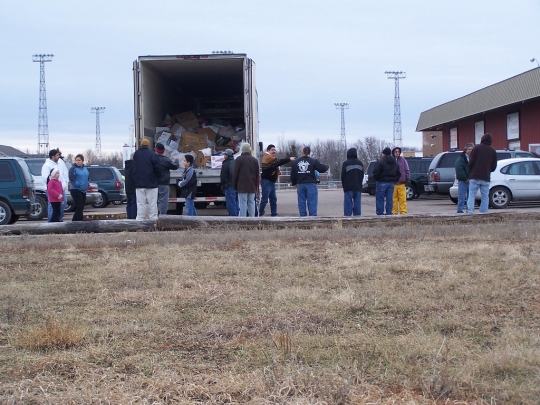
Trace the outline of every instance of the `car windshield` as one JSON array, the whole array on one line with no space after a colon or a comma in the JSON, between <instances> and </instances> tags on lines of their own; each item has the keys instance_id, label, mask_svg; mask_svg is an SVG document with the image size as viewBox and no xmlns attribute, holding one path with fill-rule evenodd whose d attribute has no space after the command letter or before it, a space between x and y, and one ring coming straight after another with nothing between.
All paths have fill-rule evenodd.
<instances>
[{"instance_id":1,"label":"car windshield","mask_svg":"<svg viewBox=\"0 0 540 405\"><path fill-rule=\"evenodd\" d=\"M42 167L45 162L45 159L35 159L37 160L30 159L26 159L25 161L32 175L37 176L41 176L41 171Z\"/></svg>"}]
</instances>

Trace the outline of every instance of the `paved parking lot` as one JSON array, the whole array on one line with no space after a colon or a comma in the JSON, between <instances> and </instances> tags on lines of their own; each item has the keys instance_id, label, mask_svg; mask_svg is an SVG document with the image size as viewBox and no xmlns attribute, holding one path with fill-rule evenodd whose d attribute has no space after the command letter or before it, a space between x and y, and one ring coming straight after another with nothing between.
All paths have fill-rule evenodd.
<instances>
[{"instance_id":1,"label":"paved parking lot","mask_svg":"<svg viewBox=\"0 0 540 405\"><path fill-rule=\"evenodd\" d=\"M456 214L456 206L447 196L427 195L421 195L419 199L413 200L408 202L408 210L410 214ZM318 216L338 217L343 215L343 193L341 189L321 189L319 193ZM278 191L278 212L279 216L298 216L296 193L293 189L285 191ZM502 210L492 210L498 212L540 212L540 201L536 203L511 204L509 208ZM376 216L375 211L375 197L367 194L362 194L362 216ZM103 209L99 209L88 206L85 207L85 213L106 213L125 212L125 204L118 206L111 204ZM215 207L211 205L206 209L199 209L197 213L201 216L226 216L228 211L223 207ZM65 221L71 220L72 214L65 214Z\"/></svg>"}]
</instances>

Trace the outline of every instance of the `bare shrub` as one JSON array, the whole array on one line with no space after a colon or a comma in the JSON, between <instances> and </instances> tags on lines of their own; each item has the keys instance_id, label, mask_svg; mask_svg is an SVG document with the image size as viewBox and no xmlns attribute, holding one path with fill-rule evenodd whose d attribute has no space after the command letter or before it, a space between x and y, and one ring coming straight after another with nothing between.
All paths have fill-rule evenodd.
<instances>
[{"instance_id":1,"label":"bare shrub","mask_svg":"<svg viewBox=\"0 0 540 405\"><path fill-rule=\"evenodd\" d=\"M86 333L82 328L66 323L61 323L57 320L52 318L47 318L43 324L38 325L31 327L26 330L22 330L17 333L14 339L14 344L24 349L31 350L37 350L41 351L55 349L68 349L80 345L84 340Z\"/></svg>"}]
</instances>

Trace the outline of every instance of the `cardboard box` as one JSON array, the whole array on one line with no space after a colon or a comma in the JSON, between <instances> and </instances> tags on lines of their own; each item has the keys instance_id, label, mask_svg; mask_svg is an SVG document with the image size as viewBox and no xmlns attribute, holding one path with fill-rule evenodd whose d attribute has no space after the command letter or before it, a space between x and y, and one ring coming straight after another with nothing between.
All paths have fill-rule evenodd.
<instances>
[{"instance_id":1,"label":"cardboard box","mask_svg":"<svg viewBox=\"0 0 540 405\"><path fill-rule=\"evenodd\" d=\"M223 162L225 159L225 155L223 154L224 155L215 156L211 156L211 168L213 169L217 169L222 167Z\"/></svg>"},{"instance_id":2,"label":"cardboard box","mask_svg":"<svg viewBox=\"0 0 540 405\"><path fill-rule=\"evenodd\" d=\"M200 128L196 130L196 133L206 135L209 141L214 142L217 134L210 127L206 127L204 128Z\"/></svg>"},{"instance_id":3,"label":"cardboard box","mask_svg":"<svg viewBox=\"0 0 540 405\"><path fill-rule=\"evenodd\" d=\"M167 147L167 146L174 150L178 150L179 146L178 139L173 135L167 132L162 132L158 139L157 139L156 143L160 143Z\"/></svg>"},{"instance_id":4,"label":"cardboard box","mask_svg":"<svg viewBox=\"0 0 540 405\"><path fill-rule=\"evenodd\" d=\"M211 156L204 156L201 151L197 151L197 155L196 164L197 168L203 168L210 167L211 165Z\"/></svg>"},{"instance_id":5,"label":"cardboard box","mask_svg":"<svg viewBox=\"0 0 540 405\"><path fill-rule=\"evenodd\" d=\"M194 130L198 128L199 128L199 123L197 118L190 110L189 112L185 112L178 114L175 115L174 118L178 124L179 124L183 127L189 130L190 128Z\"/></svg>"},{"instance_id":6,"label":"cardboard box","mask_svg":"<svg viewBox=\"0 0 540 405\"><path fill-rule=\"evenodd\" d=\"M170 128L170 132L174 135L178 137L179 137L183 134L182 133L186 131L186 129L179 124L177 123Z\"/></svg>"},{"instance_id":7,"label":"cardboard box","mask_svg":"<svg viewBox=\"0 0 540 405\"><path fill-rule=\"evenodd\" d=\"M207 147L207 144L205 136L201 134L198 134L186 131L182 134L180 142L180 151L185 153L191 151L199 151L199 150Z\"/></svg>"}]
</instances>

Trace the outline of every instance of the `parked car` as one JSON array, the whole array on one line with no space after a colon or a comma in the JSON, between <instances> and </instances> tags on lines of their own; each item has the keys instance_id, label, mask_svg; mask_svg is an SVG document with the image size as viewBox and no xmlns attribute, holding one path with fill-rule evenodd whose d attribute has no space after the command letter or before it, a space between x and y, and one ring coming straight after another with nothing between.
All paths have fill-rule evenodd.
<instances>
[{"instance_id":1,"label":"parked car","mask_svg":"<svg viewBox=\"0 0 540 405\"><path fill-rule=\"evenodd\" d=\"M455 162L457 158L463 151L451 150L450 151L442 152L438 154L434 157L429 169L427 177L428 183L425 187L425 191L444 195L448 195L451 186L453 185L455 177ZM536 155L528 151L512 150L497 150L497 159L499 160L513 158L518 158L522 157L527 158L536 158Z\"/></svg>"},{"instance_id":2,"label":"parked car","mask_svg":"<svg viewBox=\"0 0 540 405\"><path fill-rule=\"evenodd\" d=\"M405 157L409 165L411 176L411 182L410 186L406 188L406 196L407 200L411 200L415 198L418 198L421 193L425 192L425 186L427 183L427 173L433 158L409 157ZM375 194L376 181L372 177L374 164L375 165L376 161L371 161L368 166L368 169L366 175L367 177L363 187L362 191L371 195Z\"/></svg>"},{"instance_id":3,"label":"parked car","mask_svg":"<svg viewBox=\"0 0 540 405\"><path fill-rule=\"evenodd\" d=\"M29 169L24 160L17 157L0 157L0 225L13 224L22 216L28 216L38 209L38 205L35 199L35 192L33 180Z\"/></svg>"},{"instance_id":4,"label":"parked car","mask_svg":"<svg viewBox=\"0 0 540 405\"><path fill-rule=\"evenodd\" d=\"M497 168L491 175L489 197L489 207L497 209L506 208L511 201L536 201L540 202L540 159L536 158L514 158L512 159L505 159L497 161ZM457 179L450 189L450 195L453 201L457 203L458 191ZM480 190L474 198L480 202Z\"/></svg>"},{"instance_id":5,"label":"parked car","mask_svg":"<svg viewBox=\"0 0 540 405\"><path fill-rule=\"evenodd\" d=\"M33 214L27 217L28 220L40 220L46 217L48 201L46 195L46 189L47 187L41 176L41 169L46 160L45 158L24 158L25 161L29 168L33 178L36 192L36 201L40 206ZM91 183L88 188L86 194L86 205L90 205L95 203L100 200L100 196L97 185ZM68 189L66 193L67 202L64 208L64 212L73 212L75 208L73 204L73 199L69 190L69 183L68 185ZM70 165L67 163L68 169Z\"/></svg>"},{"instance_id":6,"label":"parked car","mask_svg":"<svg viewBox=\"0 0 540 405\"><path fill-rule=\"evenodd\" d=\"M91 182L96 183L98 186L100 197L92 206L96 208L104 208L110 203L120 204L127 199L125 191L125 184L120 172L116 167L108 166L100 166L93 165L87 166L90 175L89 177Z\"/></svg>"}]
</instances>

